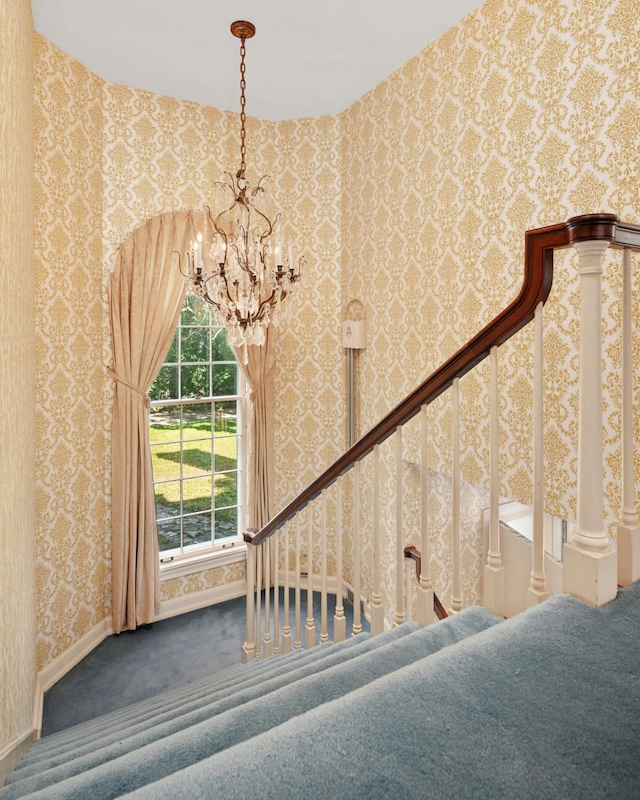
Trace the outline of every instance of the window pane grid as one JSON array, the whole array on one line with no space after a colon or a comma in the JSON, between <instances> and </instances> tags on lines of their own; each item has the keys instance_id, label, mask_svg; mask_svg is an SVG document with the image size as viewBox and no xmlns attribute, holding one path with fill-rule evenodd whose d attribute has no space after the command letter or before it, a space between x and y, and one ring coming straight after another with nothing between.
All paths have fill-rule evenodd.
<instances>
[{"instance_id":1,"label":"window pane grid","mask_svg":"<svg viewBox=\"0 0 640 800\"><path fill-rule=\"evenodd\" d=\"M187 298L182 313L182 324L178 326L166 360L151 390L150 432L160 549L161 553L189 552L191 547L215 544L216 540L239 536L243 509L241 412L242 402L238 384L239 372L231 350L227 345L224 330L213 327L206 309L206 324L197 324L193 298Z\"/></svg>"}]
</instances>

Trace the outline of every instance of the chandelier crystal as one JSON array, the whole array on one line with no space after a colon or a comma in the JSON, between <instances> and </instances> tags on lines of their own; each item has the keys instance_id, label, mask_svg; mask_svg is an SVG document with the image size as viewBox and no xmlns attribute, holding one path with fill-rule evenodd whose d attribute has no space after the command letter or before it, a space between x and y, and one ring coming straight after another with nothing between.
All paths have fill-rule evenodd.
<instances>
[{"instance_id":1,"label":"chandelier crystal","mask_svg":"<svg viewBox=\"0 0 640 800\"><path fill-rule=\"evenodd\" d=\"M189 285L187 291L211 306L215 321L226 330L228 344L233 347L264 344L269 323L276 324L279 306L301 276L304 257L299 256L296 264L292 245L284 246L281 214L277 213L270 219L265 209L267 198L264 175L252 189L246 177L245 40L254 36L256 27L248 21L237 21L231 24L231 33L241 40L240 55L241 120L240 143L240 166L235 175L227 174L228 180L215 182L217 186L232 194L230 205L215 215L208 208L205 214L204 231L199 233L186 255L186 272L181 263L180 268Z\"/></svg>"}]
</instances>

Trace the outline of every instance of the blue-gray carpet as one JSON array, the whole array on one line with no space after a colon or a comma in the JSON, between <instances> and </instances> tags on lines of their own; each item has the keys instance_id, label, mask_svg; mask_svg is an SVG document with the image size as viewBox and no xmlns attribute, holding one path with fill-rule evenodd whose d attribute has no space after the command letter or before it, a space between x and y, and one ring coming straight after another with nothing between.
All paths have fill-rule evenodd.
<instances>
[{"instance_id":1,"label":"blue-gray carpet","mask_svg":"<svg viewBox=\"0 0 640 800\"><path fill-rule=\"evenodd\" d=\"M323 645L311 651L237 667L36 742L0 793L0 798L145 798L249 798L637 798L640 794L640 585L623 590L616 601L601 609L592 609L572 598L559 596L505 623L483 609L470 609L424 630L411 623L372 639L368 633L339 645Z\"/></svg>"},{"instance_id":2,"label":"blue-gray carpet","mask_svg":"<svg viewBox=\"0 0 640 800\"><path fill-rule=\"evenodd\" d=\"M75 667L45 693L42 730L43 737L180 686L223 671L240 663L242 646L245 638L245 618L246 600L242 597L155 623L150 627L108 637ZM320 593L313 593L313 612L318 634L320 630ZM353 624L352 607L345 601L344 610L348 632ZM303 616L306 616L306 590L302 602ZM329 631L332 636L332 618L329 618ZM369 629L364 619L363 630ZM293 610L293 589L290 602ZM280 611L282 618L282 590ZM330 601L330 614L334 610Z\"/></svg>"}]
</instances>

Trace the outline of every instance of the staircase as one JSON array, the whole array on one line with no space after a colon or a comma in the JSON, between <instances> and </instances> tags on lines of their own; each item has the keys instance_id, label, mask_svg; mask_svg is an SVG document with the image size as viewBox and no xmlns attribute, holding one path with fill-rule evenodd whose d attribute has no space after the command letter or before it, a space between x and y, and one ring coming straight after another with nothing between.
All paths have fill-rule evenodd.
<instances>
[{"instance_id":1,"label":"staircase","mask_svg":"<svg viewBox=\"0 0 640 800\"><path fill-rule=\"evenodd\" d=\"M328 639L327 595L335 595L334 639L346 636L342 598L346 586L354 598L353 634L360 633L360 607L366 608L373 634L409 619L405 576L406 546L417 547L421 554L414 615L423 627L434 623L434 589L448 612L459 613L466 605L481 604L505 617L507 577L501 549L500 515L501 463L500 432L515 421L500 416L500 362L503 344L531 323L532 368L523 365L521 379L533 403L518 413L532 422L531 460L507 450L507 460L516 461L531 490L533 527L530 571L524 593L527 608L546 601L552 592L545 573L544 528L545 504L545 468L556 455L545 451L545 364L544 307L553 286L555 251L570 248L578 255L573 269L580 297L578 416L577 421L576 518L570 541L562 547L561 590L599 608L614 599L618 588L640 579L640 525L635 496L634 463L634 414L632 253L640 251L640 226L622 222L612 213L581 216L525 233L524 281L517 297L258 531L245 531L247 545L247 618L243 661L314 645L318 639L313 618L301 619L301 593L321 592L322 606L319 641ZM606 482L604 464L602 365L603 361L601 292L606 252L616 251L606 269L620 276L619 360L620 408L606 407L615 460L608 456ZM481 562L481 535L463 524L470 493L486 493L489 516L487 558ZM470 437L474 450L485 450L488 458L472 484L465 470L463 426L465 402L473 411ZM611 541L605 520L604 497L613 485L621 486L621 505L616 509L608 496L609 523L616 521L617 542ZM445 472L431 469L436 439ZM447 513L436 513L437 522L430 521L434 495ZM279 606L279 588L284 587L285 605ZM570 413L562 424L573 427L575 420ZM291 589L296 597L292 611L288 600ZM479 366L487 359L490 368L483 373Z\"/></svg>"},{"instance_id":2,"label":"staircase","mask_svg":"<svg viewBox=\"0 0 640 800\"><path fill-rule=\"evenodd\" d=\"M19 797L80 800L108 798L422 798L637 798L640 794L640 534L634 493L631 291L631 251L640 251L640 227L622 223L611 214L577 218L526 234L525 278L518 298L364 436L261 530L247 533L247 621L243 665L37 741L0 790L0 800ZM554 249L571 246L579 252L582 299L581 357L578 485L576 535L564 548L564 595L549 596L544 571L543 528L543 307L552 286ZM534 320L533 547L527 611L504 621L504 570L500 548L498 508L497 362L499 345ZM461 532L460 379L488 356L490 362L491 466L489 547L483 576L486 608L464 607ZM602 423L599 295L603 253L609 246L623 252L621 477L622 497L617 550L611 546L602 518ZM452 424L452 574L446 600L451 616L436 601L428 564L433 534L428 525L429 471L427 460L430 403L450 392ZM405 540L403 428L416 416L420 421L420 551ZM381 524L380 497L395 495L394 525ZM412 622L408 574L417 566L417 623ZM346 593L354 598L352 636L347 636L343 600ZM335 594L334 643L329 643L327 596ZM321 592L319 638L312 612L314 591ZM387 439L395 443L395 461L379 451ZM362 632L362 609L371 619L371 634ZM381 490L381 473L386 471L394 490ZM307 620L302 619L301 594L307 592Z\"/></svg>"},{"instance_id":3,"label":"staircase","mask_svg":"<svg viewBox=\"0 0 640 800\"><path fill-rule=\"evenodd\" d=\"M633 584L605 607L597 609L562 594L508 621L475 606L424 629L411 621L375 637L366 632L337 644L324 644L275 659L252 662L42 739L33 746L0 791L0 800L15 798L168 798L406 798L411 797L546 798L637 797L640 780L640 650L637 628L640 617L640 584Z\"/></svg>"}]
</instances>

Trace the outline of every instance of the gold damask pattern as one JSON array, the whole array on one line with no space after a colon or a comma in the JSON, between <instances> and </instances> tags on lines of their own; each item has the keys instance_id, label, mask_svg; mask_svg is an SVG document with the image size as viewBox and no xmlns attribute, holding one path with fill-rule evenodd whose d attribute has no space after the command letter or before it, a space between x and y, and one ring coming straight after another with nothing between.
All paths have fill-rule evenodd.
<instances>
[{"instance_id":1,"label":"gold damask pattern","mask_svg":"<svg viewBox=\"0 0 640 800\"><path fill-rule=\"evenodd\" d=\"M0 552L2 558L0 604L0 752L10 743L23 740L32 730L32 701L35 684L35 636L36 616L34 592L34 461L35 439L33 424L35 397L34 386L33 289L33 186L29 177L33 172L32 135L33 130L32 27L31 6L27 0L0 5L0 104L3 116L0 132L0 430L2 445L0 460Z\"/></svg>"},{"instance_id":2,"label":"gold damask pattern","mask_svg":"<svg viewBox=\"0 0 640 800\"><path fill-rule=\"evenodd\" d=\"M521 279L525 230L560 221L577 214L613 210L632 223L640 219L640 196L637 191L640 97L637 48L633 43L640 30L634 1L598 2L490 0L343 114L343 159L345 192L349 192L349 214L344 219L344 241L350 242L343 273L344 298L364 301L370 338L360 360L360 412L363 431L484 325L517 293ZM561 517L575 519L579 287L575 254L558 254L555 286L546 310L546 421L547 511ZM500 350L501 456L502 495L530 503L532 332L524 331ZM607 467L606 521L611 533L619 505L619 389L619 260L608 257L603 284L605 455ZM487 381L468 374L461 383L462 408L463 476L470 484L486 488L488 468ZM447 475L450 460L450 402L445 398L431 414L430 468ZM474 594L473 581L466 581L465 596ZM445 575L445 556L435 573Z\"/></svg>"},{"instance_id":3,"label":"gold damask pattern","mask_svg":"<svg viewBox=\"0 0 640 800\"><path fill-rule=\"evenodd\" d=\"M39 452L39 508L49 510L49 522L39 525L39 666L47 664L109 613L109 570L110 544L109 503L111 382L105 381L103 365L110 363L110 339L105 299L94 289L106 281L119 243L146 218L172 209L205 207L213 195L213 183L236 166L238 154L237 116L101 81L40 37L36 37L38 194L40 201L38 229L41 264L55 280L42 280L37 323L40 361L56 368L41 371L38 416L42 445ZM304 252L310 268L305 273L304 290L294 295L296 320L283 315L276 382L278 388L276 441L278 482L275 506L280 505L339 453L344 429L341 388L343 355L339 348L339 328L328 321L328 310L340 306L338 215L340 176L337 154L337 119L282 123L247 121L252 179L267 173L274 196L287 194L282 206L298 252ZM202 574L172 581L161 589L164 600L208 587L211 575ZM85 414L61 426L77 396ZM294 461L286 443L308 441ZM313 375L316 363L322 363L326 385ZM309 467L301 469L300 458L309 460Z\"/></svg>"},{"instance_id":4,"label":"gold damask pattern","mask_svg":"<svg viewBox=\"0 0 640 800\"><path fill-rule=\"evenodd\" d=\"M36 485L38 668L42 669L108 615L110 599L110 531L106 464L109 450L104 401L102 227L102 151L103 119L100 81L37 35L35 41L36 120L35 131L36 185L35 231L36 327Z\"/></svg>"},{"instance_id":5,"label":"gold damask pattern","mask_svg":"<svg viewBox=\"0 0 640 800\"><path fill-rule=\"evenodd\" d=\"M480 8L338 117L277 123L249 120L249 162L256 175L267 174L309 265L281 323L276 377L276 506L283 504L324 468L344 447L344 357L339 338L341 312L352 298L364 301L369 339L359 358L360 431L367 429L516 295L521 281L524 230L593 211L613 211L632 223L640 221L637 180L640 164L639 18L635 0L488 0ZM110 270L118 243L144 218L173 209L203 206L211 196L211 184L236 163L238 142L235 115L99 81L47 43L38 39L36 63L38 290L38 472L39 664L46 664L108 613L108 418L111 386L101 370L110 357L106 311L95 291ZM547 511L572 519L575 500L578 266L573 253L559 257L555 286L546 311L546 411ZM502 495L529 502L531 333L526 330L500 352L501 452ZM619 281L615 259L608 257L604 282L606 515L610 531L618 505L617 472ZM469 374L461 384L464 477L468 484L487 489L486 378ZM430 413L432 482L445 492L450 463L451 404L444 395ZM446 592L449 547L443 513L431 572L437 589ZM477 549L463 556L470 568L462 590L466 600L478 595ZM166 587L165 595L202 589L186 580ZM406 435L407 462L418 463L415 434ZM416 499L407 481L408 519L415 519Z\"/></svg>"},{"instance_id":6,"label":"gold damask pattern","mask_svg":"<svg viewBox=\"0 0 640 800\"><path fill-rule=\"evenodd\" d=\"M296 251L305 253L307 265L300 287L287 302L278 340L274 394L275 400L274 470L276 477L275 511L290 500L341 454L345 446L344 355L340 342L341 282L340 278L341 248L340 224L341 168L337 145L340 131L338 119L327 117L282 123L277 127L274 148L278 156L277 166L278 184L284 204L283 208Z\"/></svg>"}]
</instances>

